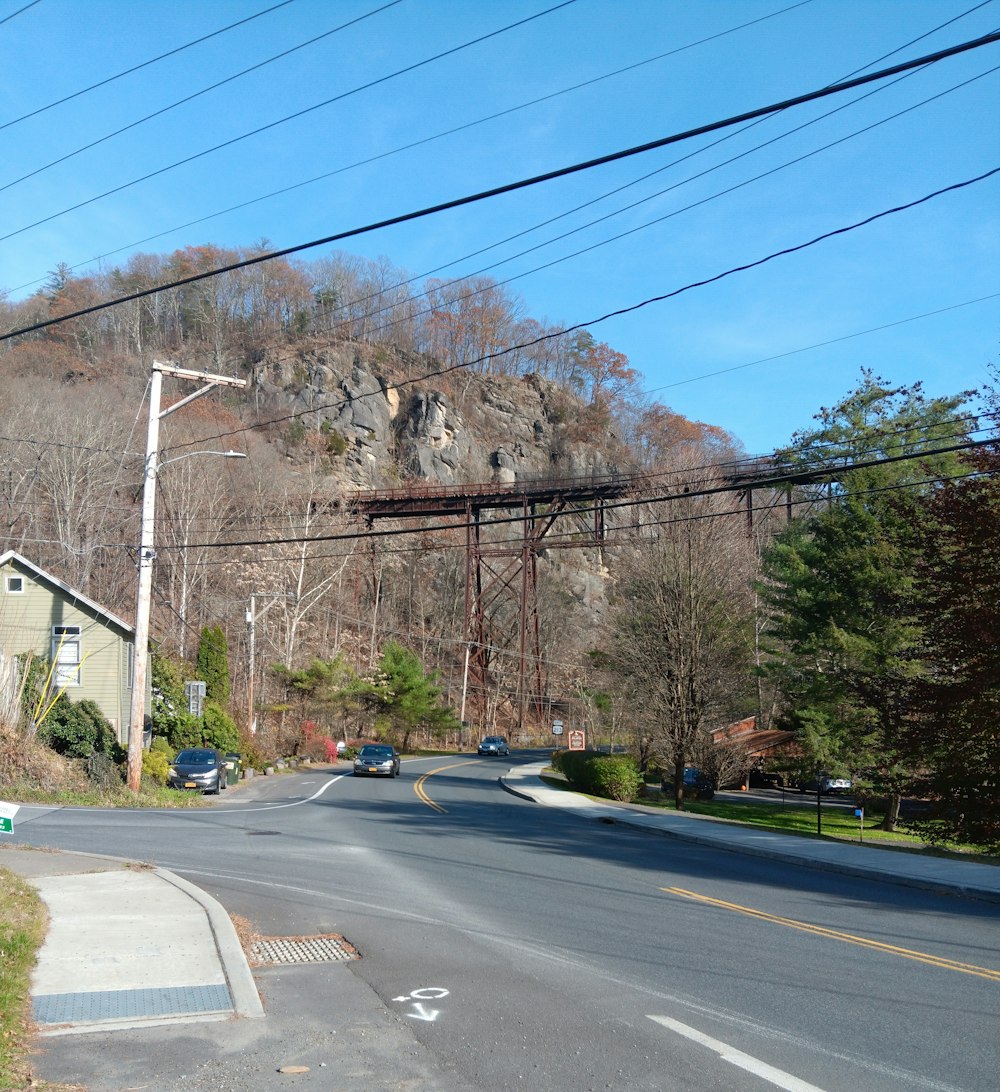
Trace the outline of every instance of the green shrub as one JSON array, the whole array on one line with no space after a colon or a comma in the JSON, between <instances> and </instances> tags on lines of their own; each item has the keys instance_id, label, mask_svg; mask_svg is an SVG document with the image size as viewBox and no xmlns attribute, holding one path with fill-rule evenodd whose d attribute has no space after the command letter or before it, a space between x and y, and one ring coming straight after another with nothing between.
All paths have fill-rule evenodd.
<instances>
[{"instance_id":1,"label":"green shrub","mask_svg":"<svg viewBox=\"0 0 1000 1092\"><path fill-rule=\"evenodd\" d=\"M214 747L223 752L238 751L240 744L240 736L235 721L219 706L211 702L206 702L202 719L202 742L207 746Z\"/></svg>"},{"instance_id":2,"label":"green shrub","mask_svg":"<svg viewBox=\"0 0 1000 1092\"><path fill-rule=\"evenodd\" d=\"M618 801L631 801L639 794L642 783L642 776L637 763L632 757L623 755L603 755L594 759L590 767L591 778L593 787L590 791L595 794Z\"/></svg>"},{"instance_id":3,"label":"green shrub","mask_svg":"<svg viewBox=\"0 0 1000 1092\"><path fill-rule=\"evenodd\" d=\"M38 738L58 753L67 757L88 759L95 753L106 755L113 761L120 761L122 756L115 732L94 701L87 699L75 703L63 694L57 700L42 723Z\"/></svg>"},{"instance_id":4,"label":"green shrub","mask_svg":"<svg viewBox=\"0 0 1000 1092\"><path fill-rule=\"evenodd\" d=\"M620 801L631 801L639 794L642 783L642 775L637 762L631 755L610 755L589 751L557 751L552 754L552 766L565 776L571 786L582 792Z\"/></svg>"},{"instance_id":5,"label":"green shrub","mask_svg":"<svg viewBox=\"0 0 1000 1092\"><path fill-rule=\"evenodd\" d=\"M154 736L151 742L150 751L154 753L159 753L164 755L169 763L173 758L175 753L168 740L162 736Z\"/></svg>"},{"instance_id":6,"label":"green shrub","mask_svg":"<svg viewBox=\"0 0 1000 1092\"><path fill-rule=\"evenodd\" d=\"M175 752L186 748L203 746L203 719L186 714L173 719L171 724L169 736L169 743Z\"/></svg>"},{"instance_id":7,"label":"green shrub","mask_svg":"<svg viewBox=\"0 0 1000 1092\"><path fill-rule=\"evenodd\" d=\"M161 748L150 747L151 749L143 752L142 761L142 779L161 785L166 785L170 763L170 759Z\"/></svg>"}]
</instances>

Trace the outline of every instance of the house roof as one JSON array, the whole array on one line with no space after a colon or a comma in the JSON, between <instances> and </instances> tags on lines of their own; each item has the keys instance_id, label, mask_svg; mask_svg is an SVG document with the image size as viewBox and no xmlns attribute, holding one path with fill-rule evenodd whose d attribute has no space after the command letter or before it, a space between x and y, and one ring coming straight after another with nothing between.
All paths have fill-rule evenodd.
<instances>
[{"instance_id":1,"label":"house roof","mask_svg":"<svg viewBox=\"0 0 1000 1092\"><path fill-rule=\"evenodd\" d=\"M0 567L12 562L18 567L26 569L37 579L55 589L60 590L79 606L97 615L129 635L134 635L134 627L83 594L13 550L9 550L0 555Z\"/></svg>"}]
</instances>

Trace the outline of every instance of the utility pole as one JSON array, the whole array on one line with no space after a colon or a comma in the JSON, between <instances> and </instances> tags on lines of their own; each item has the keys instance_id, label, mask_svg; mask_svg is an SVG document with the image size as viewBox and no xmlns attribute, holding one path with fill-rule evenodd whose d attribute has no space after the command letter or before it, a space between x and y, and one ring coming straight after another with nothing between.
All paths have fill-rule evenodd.
<instances>
[{"instance_id":1,"label":"utility pole","mask_svg":"<svg viewBox=\"0 0 1000 1092\"><path fill-rule=\"evenodd\" d=\"M255 696L255 636L256 622L279 600L291 598L288 593L275 593L260 611L256 610L256 593L251 593L248 609L245 616L248 629L248 648L249 668L247 702L247 721L248 731L252 734L256 734L256 721L254 708Z\"/></svg>"},{"instance_id":2,"label":"utility pole","mask_svg":"<svg viewBox=\"0 0 1000 1092\"><path fill-rule=\"evenodd\" d=\"M149 416L144 469L134 643L132 688L127 759L127 786L130 791L138 793L141 782L149 635L149 625L152 583L152 568L155 557L154 536L155 496L159 449L159 423L163 418L221 385L245 387L247 381L224 376L198 372L154 361L151 379ZM160 410L163 375L182 379L206 382L205 386L164 410ZM242 457L239 453L215 453Z\"/></svg>"}]
</instances>

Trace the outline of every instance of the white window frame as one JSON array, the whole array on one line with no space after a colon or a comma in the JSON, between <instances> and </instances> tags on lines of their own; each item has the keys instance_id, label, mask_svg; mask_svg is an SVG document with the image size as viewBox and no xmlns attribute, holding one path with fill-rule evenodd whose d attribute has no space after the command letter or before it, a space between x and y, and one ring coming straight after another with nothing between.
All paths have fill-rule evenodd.
<instances>
[{"instance_id":1,"label":"white window frame","mask_svg":"<svg viewBox=\"0 0 1000 1092\"><path fill-rule=\"evenodd\" d=\"M82 661L81 626L52 626L51 656L54 663L53 685L58 689L82 686L81 669Z\"/></svg>"},{"instance_id":2,"label":"white window frame","mask_svg":"<svg viewBox=\"0 0 1000 1092\"><path fill-rule=\"evenodd\" d=\"M24 577L19 574L8 574L5 578L5 587L7 594L16 595L22 595L25 591Z\"/></svg>"}]
</instances>

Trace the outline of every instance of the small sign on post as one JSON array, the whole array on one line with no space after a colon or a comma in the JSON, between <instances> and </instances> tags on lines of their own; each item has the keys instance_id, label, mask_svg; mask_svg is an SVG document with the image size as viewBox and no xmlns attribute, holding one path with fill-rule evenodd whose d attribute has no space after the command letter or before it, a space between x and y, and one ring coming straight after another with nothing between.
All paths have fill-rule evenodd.
<instances>
[{"instance_id":1,"label":"small sign on post","mask_svg":"<svg viewBox=\"0 0 1000 1092\"><path fill-rule=\"evenodd\" d=\"M568 735L568 749L571 751L581 751L586 749L586 735L584 730L578 729L572 729Z\"/></svg>"},{"instance_id":2,"label":"small sign on post","mask_svg":"<svg viewBox=\"0 0 1000 1092\"><path fill-rule=\"evenodd\" d=\"M552 733L555 735L561 735L563 732L563 721L558 719L553 720L552 729Z\"/></svg>"},{"instance_id":3,"label":"small sign on post","mask_svg":"<svg viewBox=\"0 0 1000 1092\"><path fill-rule=\"evenodd\" d=\"M0 801L0 832L7 833L12 833L13 827L13 819L19 809L19 805Z\"/></svg>"}]
</instances>

